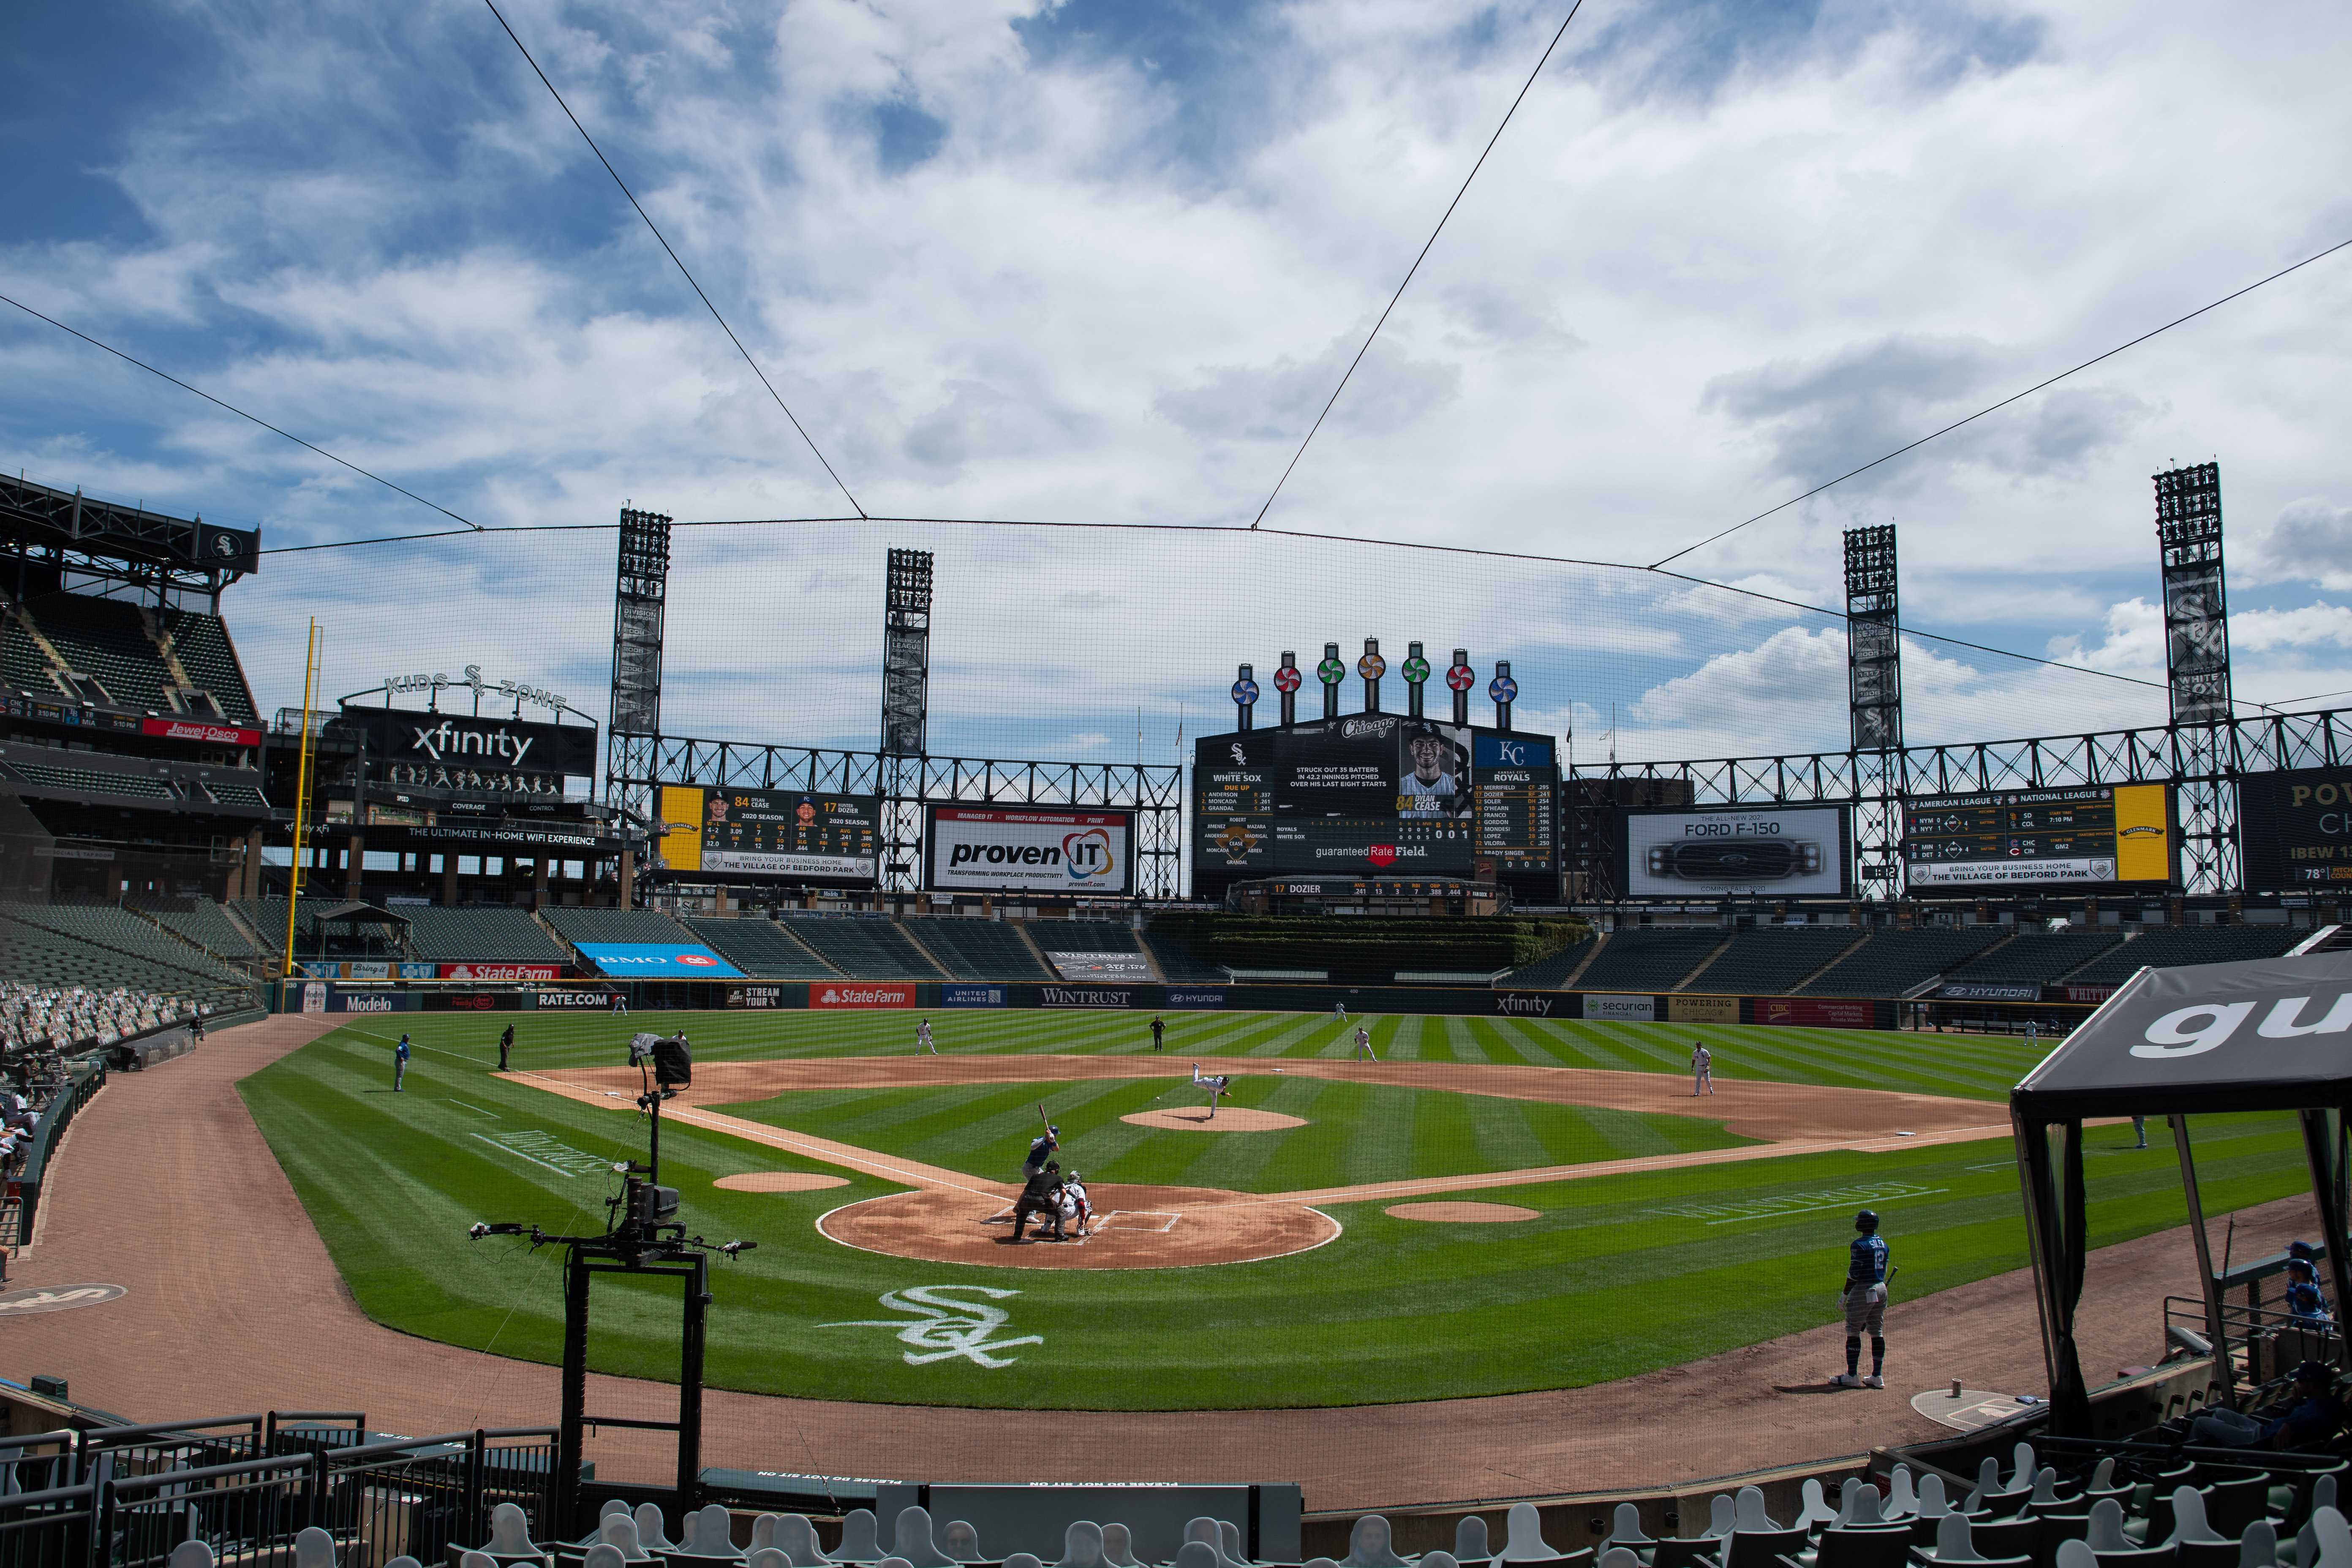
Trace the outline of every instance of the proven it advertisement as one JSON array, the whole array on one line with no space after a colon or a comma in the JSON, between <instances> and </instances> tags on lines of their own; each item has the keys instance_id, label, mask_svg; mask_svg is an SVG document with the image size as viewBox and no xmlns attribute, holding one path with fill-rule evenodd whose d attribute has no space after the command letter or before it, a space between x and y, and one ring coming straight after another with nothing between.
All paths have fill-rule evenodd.
<instances>
[{"instance_id":1,"label":"proven it advertisement","mask_svg":"<svg viewBox=\"0 0 2352 1568\"><path fill-rule=\"evenodd\" d=\"M934 806L926 809L926 889L937 890L1124 894L1133 889L1132 814Z\"/></svg>"}]
</instances>

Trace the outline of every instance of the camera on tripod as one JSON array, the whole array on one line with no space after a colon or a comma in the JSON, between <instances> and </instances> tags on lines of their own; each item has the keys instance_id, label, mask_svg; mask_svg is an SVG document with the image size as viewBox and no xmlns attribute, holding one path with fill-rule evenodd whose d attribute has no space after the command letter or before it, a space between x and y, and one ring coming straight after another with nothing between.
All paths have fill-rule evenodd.
<instances>
[{"instance_id":1,"label":"camera on tripod","mask_svg":"<svg viewBox=\"0 0 2352 1568\"><path fill-rule=\"evenodd\" d=\"M630 1065L643 1068L649 1061L659 1099L673 1098L677 1089L691 1086L692 1056L690 1047L683 1032L667 1037L640 1031L630 1040Z\"/></svg>"}]
</instances>

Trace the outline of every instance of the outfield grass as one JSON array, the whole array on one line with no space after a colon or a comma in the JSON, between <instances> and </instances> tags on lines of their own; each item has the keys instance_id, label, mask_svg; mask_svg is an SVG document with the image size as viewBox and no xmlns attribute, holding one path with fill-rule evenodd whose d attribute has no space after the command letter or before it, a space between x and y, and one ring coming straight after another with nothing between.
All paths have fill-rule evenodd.
<instances>
[{"instance_id":1,"label":"outfield grass","mask_svg":"<svg viewBox=\"0 0 2352 1568\"><path fill-rule=\"evenodd\" d=\"M909 1262L842 1248L815 1235L812 1222L833 1206L899 1189L864 1175L826 1192L762 1194L713 1189L716 1177L752 1170L844 1171L676 1121L663 1130L665 1178L681 1188L688 1222L713 1240L751 1237L761 1248L715 1270L708 1373L714 1385L807 1396L988 1406L1144 1409L1330 1405L1461 1396L1585 1384L1667 1366L1829 1321L1853 1208L1865 1202L1885 1215L1903 1300L2025 1265L2015 1173L2006 1140L1868 1154L1835 1153L1513 1187L1493 1195L1543 1213L1520 1226L1444 1226L1392 1219L1378 1202L1333 1206L1342 1237L1310 1254L1250 1264L1157 1271L1051 1272ZM380 1322L436 1340L548 1363L561 1354L558 1255L463 1234L474 1219L536 1221L553 1230L597 1228L613 1180L598 1165L645 1147L635 1117L489 1078L498 1018L356 1022L245 1080L240 1089L362 1308ZM1697 1031L1723 1058L1798 1078L1951 1091L2022 1070L2006 1042L1758 1028ZM1658 1066L1691 1028L1381 1019L1374 1033L1470 1059ZM919 1318L877 1305L885 1292L971 1284L1007 1290L998 1339L1040 1336L988 1368L959 1356L913 1366L893 1329L825 1325ZM2210 1213L2304 1191L2301 1142L2288 1118L2210 1118L2195 1122ZM914 1019L893 1016L685 1016L702 1058L906 1050ZM2130 1152L2126 1131L2095 1133L2090 1220L2097 1245L2184 1223L2176 1166L2168 1149ZM1019 1015L934 1017L944 1051L1131 1048L1134 1016ZM676 1297L600 1284L593 1364L615 1373L674 1374ZM908 1090L844 1097L812 1130L879 1142L890 1111L906 1135L945 1115L1001 1165L977 1098L1008 1085L960 1089L960 1113ZM520 1067L614 1063L626 1023L523 1016L517 1022ZM1220 1031L1227 1050L1318 1054L1338 1040L1328 1020L1196 1014L1176 1022ZM1338 1084L1360 1115L1391 1102L1420 1120L1468 1098ZM1302 1168L1351 1157L1346 1151L1285 1154L1279 1145L1325 1137L1313 1128L1246 1136ZM403 1023L419 1042L405 1095L391 1095L388 1052ZM1417 1133L1378 1120L1359 1122L1362 1142L1425 1152ZM1102 1095L1107 1117L1126 1085L1054 1085ZM1118 1158L1156 1160L1157 1136ZM1204 1035L1173 1049L1212 1055Z\"/></svg>"},{"instance_id":2,"label":"outfield grass","mask_svg":"<svg viewBox=\"0 0 2352 1568\"><path fill-rule=\"evenodd\" d=\"M1204 1105L1205 1092L1166 1079L970 1085L934 1089L798 1092L759 1102L720 1107L732 1114L994 1180L1016 1180L1044 1103L1061 1131L1061 1162L1094 1181L1194 1186L1256 1193L1289 1192L1425 1176L1477 1174L1750 1144L1760 1141L1728 1134L1720 1121L1303 1078L1242 1077L1224 1103L1297 1116L1309 1125L1279 1132L1160 1130L1120 1121L1136 1110Z\"/></svg>"},{"instance_id":3,"label":"outfield grass","mask_svg":"<svg viewBox=\"0 0 2352 1568\"><path fill-rule=\"evenodd\" d=\"M2008 1037L1842 1029L1363 1015L1342 1028L1328 1015L1169 1012L1165 1057L1177 1064L1223 1056L1347 1059L1355 1024L1364 1022L1382 1059L1542 1065L1685 1074L1694 1041L1704 1041L1714 1055L1716 1077L1890 1089L2000 1101L2048 1049ZM496 1036L510 1021L518 1027L518 1067L569 1067L625 1060L625 1042L639 1025L688 1027L699 1060L913 1053L917 1012L895 1011L665 1014L655 1019L540 1017L534 1015L404 1015L390 1034L408 1026L418 1042L493 1061ZM974 1009L928 1014L942 1054L1151 1054L1148 1014Z\"/></svg>"}]
</instances>

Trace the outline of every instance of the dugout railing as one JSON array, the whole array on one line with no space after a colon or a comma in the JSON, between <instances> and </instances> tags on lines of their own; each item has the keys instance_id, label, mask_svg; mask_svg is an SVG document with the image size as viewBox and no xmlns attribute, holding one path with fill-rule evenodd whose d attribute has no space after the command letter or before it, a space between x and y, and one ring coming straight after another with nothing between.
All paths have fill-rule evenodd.
<instances>
[{"instance_id":1,"label":"dugout railing","mask_svg":"<svg viewBox=\"0 0 2352 1568\"><path fill-rule=\"evenodd\" d=\"M202 1541L221 1563L293 1568L295 1536L314 1525L333 1538L339 1568L379 1568L403 1554L430 1564L489 1540L491 1511L508 1502L521 1508L534 1538L558 1534L555 1427L480 1428L423 1437L370 1437L358 1413L273 1412L260 1415L41 1434L10 1440L16 1458L0 1459L14 1488L0 1492L0 1568L162 1568L183 1542Z\"/></svg>"}]
</instances>

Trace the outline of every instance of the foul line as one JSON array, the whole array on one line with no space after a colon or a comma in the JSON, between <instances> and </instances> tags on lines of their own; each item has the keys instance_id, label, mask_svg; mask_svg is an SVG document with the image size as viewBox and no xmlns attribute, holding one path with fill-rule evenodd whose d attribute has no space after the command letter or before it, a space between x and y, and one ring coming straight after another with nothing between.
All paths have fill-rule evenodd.
<instances>
[{"instance_id":1,"label":"foul line","mask_svg":"<svg viewBox=\"0 0 2352 1568\"><path fill-rule=\"evenodd\" d=\"M478 1133L469 1134L502 1152L552 1171L570 1179L580 1179L580 1173L571 1172L499 1143L487 1136Z\"/></svg>"},{"instance_id":2,"label":"foul line","mask_svg":"<svg viewBox=\"0 0 2352 1568\"><path fill-rule=\"evenodd\" d=\"M1704 1222L1708 1226L1744 1223L1833 1208L1840 1209L1851 1206L1850 1203L1839 1202L1808 1205L1801 1207L1777 1209L1767 1212ZM1932 1189L1920 1192L1900 1194L1896 1199L1881 1202L1906 1201L1916 1197L1949 1193L1949 1189Z\"/></svg>"},{"instance_id":3,"label":"foul line","mask_svg":"<svg viewBox=\"0 0 2352 1568\"><path fill-rule=\"evenodd\" d=\"M976 1196L1003 1197L1003 1194L952 1179L956 1175L935 1167L896 1164L870 1157L850 1145L794 1134L757 1122L692 1110L673 1110L667 1116L834 1164L866 1170L909 1187L956 1190ZM605 1091L591 1092L566 1080L522 1069L498 1076L518 1080L533 1080L562 1097L598 1108L633 1110L635 1105L604 1106Z\"/></svg>"}]
</instances>

